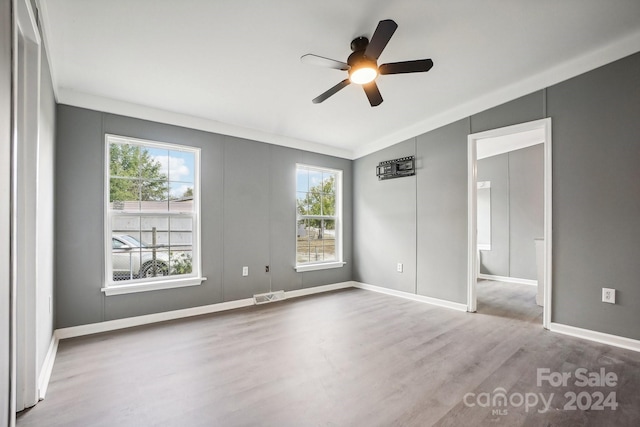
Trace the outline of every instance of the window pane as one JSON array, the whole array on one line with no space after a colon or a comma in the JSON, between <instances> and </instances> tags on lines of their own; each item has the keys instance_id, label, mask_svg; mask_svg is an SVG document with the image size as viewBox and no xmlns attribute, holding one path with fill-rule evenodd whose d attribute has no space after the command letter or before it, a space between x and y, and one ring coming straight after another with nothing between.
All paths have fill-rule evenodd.
<instances>
[{"instance_id":1,"label":"window pane","mask_svg":"<svg viewBox=\"0 0 640 427\"><path fill-rule=\"evenodd\" d=\"M304 263L309 262L309 245L308 224L308 220L298 220L297 223L297 263Z\"/></svg>"},{"instance_id":2,"label":"window pane","mask_svg":"<svg viewBox=\"0 0 640 427\"><path fill-rule=\"evenodd\" d=\"M114 224L112 238L112 251L111 258L113 280L117 281L134 279L138 278L139 274L141 254L143 244L140 241L139 222L139 218L135 217L115 217L113 223ZM116 224L120 230L115 229Z\"/></svg>"},{"instance_id":3,"label":"window pane","mask_svg":"<svg viewBox=\"0 0 640 427\"><path fill-rule=\"evenodd\" d=\"M322 172L318 171L311 170L310 172L309 170L309 191L315 191L313 190L320 192L322 187Z\"/></svg>"},{"instance_id":4,"label":"window pane","mask_svg":"<svg viewBox=\"0 0 640 427\"><path fill-rule=\"evenodd\" d=\"M121 235L125 236L129 235L138 240L140 240L140 217L136 216L113 216L112 219L111 229L113 235ZM127 238L123 236L122 240L127 240Z\"/></svg>"},{"instance_id":5,"label":"window pane","mask_svg":"<svg viewBox=\"0 0 640 427\"><path fill-rule=\"evenodd\" d=\"M140 195L141 201L152 202L161 202L159 203L153 203L147 204L153 209L157 209L158 206L164 206L164 210L167 211L168 189L167 181L156 181L140 180ZM141 209L145 210L144 202Z\"/></svg>"},{"instance_id":6,"label":"window pane","mask_svg":"<svg viewBox=\"0 0 640 427\"><path fill-rule=\"evenodd\" d=\"M169 272L169 250L155 247L148 247L141 249L140 254L138 277L141 278L147 278L168 276Z\"/></svg>"},{"instance_id":7,"label":"window pane","mask_svg":"<svg viewBox=\"0 0 640 427\"><path fill-rule=\"evenodd\" d=\"M312 188L312 192L307 193L308 211L307 209L308 215L322 215L322 194L318 192L314 192Z\"/></svg>"},{"instance_id":8,"label":"window pane","mask_svg":"<svg viewBox=\"0 0 640 427\"><path fill-rule=\"evenodd\" d=\"M309 211L307 196L307 192L298 192L297 195L297 202L296 200L297 208L297 212L302 215L307 215Z\"/></svg>"},{"instance_id":9,"label":"window pane","mask_svg":"<svg viewBox=\"0 0 640 427\"><path fill-rule=\"evenodd\" d=\"M322 220L309 219L308 222L309 248L310 254L310 262L321 261L323 260L323 254L322 231Z\"/></svg>"},{"instance_id":10,"label":"window pane","mask_svg":"<svg viewBox=\"0 0 640 427\"><path fill-rule=\"evenodd\" d=\"M110 152L110 177L119 177L140 178L140 147L136 145L120 144L110 144L109 148Z\"/></svg>"},{"instance_id":11,"label":"window pane","mask_svg":"<svg viewBox=\"0 0 640 427\"><path fill-rule=\"evenodd\" d=\"M150 247L153 246L155 241L155 247L168 246L169 244L169 220L167 217L155 216L141 216L141 235L143 245Z\"/></svg>"},{"instance_id":12,"label":"window pane","mask_svg":"<svg viewBox=\"0 0 640 427\"><path fill-rule=\"evenodd\" d=\"M297 191L302 192L307 192L309 188L309 173L307 169L298 167L296 173L296 187Z\"/></svg>"},{"instance_id":13,"label":"window pane","mask_svg":"<svg viewBox=\"0 0 640 427\"><path fill-rule=\"evenodd\" d=\"M170 200L180 202L187 200L193 200L194 193L193 195L194 183L192 182L171 182L169 188L170 196Z\"/></svg>"},{"instance_id":14,"label":"window pane","mask_svg":"<svg viewBox=\"0 0 640 427\"><path fill-rule=\"evenodd\" d=\"M333 172L323 172L323 192L328 193L335 193L335 173Z\"/></svg>"},{"instance_id":15,"label":"window pane","mask_svg":"<svg viewBox=\"0 0 640 427\"><path fill-rule=\"evenodd\" d=\"M324 261L333 261L337 260L336 253L336 239L335 220L324 220L323 242L324 256Z\"/></svg>"},{"instance_id":16,"label":"window pane","mask_svg":"<svg viewBox=\"0 0 640 427\"><path fill-rule=\"evenodd\" d=\"M156 148L152 147L142 147L140 155L140 175L141 179L148 181L161 181L166 182L168 178L169 153L167 149Z\"/></svg>"},{"instance_id":17,"label":"window pane","mask_svg":"<svg viewBox=\"0 0 640 427\"><path fill-rule=\"evenodd\" d=\"M138 180L118 178L111 178L109 193L110 208L114 210L121 210L136 211L140 209L140 189Z\"/></svg>"},{"instance_id":18,"label":"window pane","mask_svg":"<svg viewBox=\"0 0 640 427\"><path fill-rule=\"evenodd\" d=\"M332 216L336 214L335 205L335 195L333 194L325 194L323 195L322 196L322 215L328 216Z\"/></svg>"},{"instance_id":19,"label":"window pane","mask_svg":"<svg viewBox=\"0 0 640 427\"><path fill-rule=\"evenodd\" d=\"M167 175L170 182L195 182L195 154L190 152L171 150L168 153L168 168Z\"/></svg>"},{"instance_id":20,"label":"window pane","mask_svg":"<svg viewBox=\"0 0 640 427\"><path fill-rule=\"evenodd\" d=\"M170 253L170 275L192 274L193 269L193 255L191 251L173 251L173 249Z\"/></svg>"},{"instance_id":21,"label":"window pane","mask_svg":"<svg viewBox=\"0 0 640 427\"><path fill-rule=\"evenodd\" d=\"M191 251L193 243L193 218L170 218L170 227L169 242L171 251L178 250L186 250Z\"/></svg>"}]
</instances>

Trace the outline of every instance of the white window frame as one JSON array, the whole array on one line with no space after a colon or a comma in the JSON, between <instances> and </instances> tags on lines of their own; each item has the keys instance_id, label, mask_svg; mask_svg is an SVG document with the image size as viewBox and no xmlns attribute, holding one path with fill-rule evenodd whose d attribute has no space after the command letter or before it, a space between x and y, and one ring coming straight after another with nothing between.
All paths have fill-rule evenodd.
<instances>
[{"instance_id":1,"label":"white window frame","mask_svg":"<svg viewBox=\"0 0 640 427\"><path fill-rule=\"evenodd\" d=\"M104 284L102 291L108 296L157 290L199 285L206 279L201 273L200 196L200 149L196 147L141 139L110 134L105 134L104 209L105 214L104 229L104 253L105 267L103 276ZM133 145L177 151L189 152L194 154L194 184L193 193L194 199L192 212L156 212L114 210L110 208L110 147L112 143ZM184 275L134 279L123 282L113 280L112 269L112 220L114 216L139 216L142 215L164 217L185 217L192 218L193 223L192 238L192 272Z\"/></svg>"},{"instance_id":2,"label":"white window frame","mask_svg":"<svg viewBox=\"0 0 640 427\"><path fill-rule=\"evenodd\" d=\"M342 198L342 193L343 172L342 170L297 163L295 170L296 187L294 196L294 200L297 200L297 169L304 168L313 171L334 173L336 176L335 191L336 207L335 205L336 212L335 216L321 215L299 215L297 207L297 202L295 207L296 211L296 218L294 226L296 227L296 237L297 233L298 221L302 219L326 219L335 221L335 233L336 261L331 261L298 263L297 258L297 236L295 243L296 254L295 265L295 271L301 272L338 268L342 267L347 263L343 261L343 236L342 229L343 225Z\"/></svg>"}]
</instances>

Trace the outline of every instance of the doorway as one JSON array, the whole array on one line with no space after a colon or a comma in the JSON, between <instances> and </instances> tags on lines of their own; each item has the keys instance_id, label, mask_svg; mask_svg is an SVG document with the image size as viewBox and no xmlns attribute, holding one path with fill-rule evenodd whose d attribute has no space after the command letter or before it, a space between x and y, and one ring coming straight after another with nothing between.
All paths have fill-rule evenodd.
<instances>
[{"instance_id":1,"label":"doorway","mask_svg":"<svg viewBox=\"0 0 640 427\"><path fill-rule=\"evenodd\" d=\"M477 298L476 287L479 274L478 225L478 150L485 158L492 150L497 153L511 151L505 144L522 148L536 144L543 144L544 167L543 176L544 219L540 261L542 271L538 276L538 282L542 293L541 297L543 308L543 327L548 329L551 321L551 251L552 247L551 224L552 217L551 192L551 118L540 120L472 134L468 136L468 273L467 312L477 312ZM486 202L481 199L479 208L486 209ZM486 245L484 232L481 244Z\"/></svg>"}]
</instances>

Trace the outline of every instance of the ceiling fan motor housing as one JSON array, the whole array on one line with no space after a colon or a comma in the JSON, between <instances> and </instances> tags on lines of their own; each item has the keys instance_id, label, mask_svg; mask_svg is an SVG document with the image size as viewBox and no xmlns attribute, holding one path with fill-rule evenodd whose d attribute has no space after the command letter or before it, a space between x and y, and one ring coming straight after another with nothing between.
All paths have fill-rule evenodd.
<instances>
[{"instance_id":1,"label":"ceiling fan motor housing","mask_svg":"<svg viewBox=\"0 0 640 427\"><path fill-rule=\"evenodd\" d=\"M369 42L368 38L362 36L355 39L351 42L351 50L354 52L360 51L364 51L368 45L370 43Z\"/></svg>"},{"instance_id":2,"label":"ceiling fan motor housing","mask_svg":"<svg viewBox=\"0 0 640 427\"><path fill-rule=\"evenodd\" d=\"M372 69L377 71L377 60L369 58L365 56L365 51L370 41L365 37L358 37L351 42L351 48L354 52L347 58L347 63L350 67L349 71L349 76L350 76L359 69L366 68Z\"/></svg>"}]
</instances>

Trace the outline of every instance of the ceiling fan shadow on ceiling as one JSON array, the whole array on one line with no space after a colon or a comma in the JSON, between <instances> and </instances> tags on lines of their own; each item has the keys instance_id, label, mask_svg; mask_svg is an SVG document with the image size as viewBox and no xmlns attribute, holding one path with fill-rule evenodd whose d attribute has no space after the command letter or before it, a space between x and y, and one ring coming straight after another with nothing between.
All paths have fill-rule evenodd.
<instances>
[{"instance_id":1,"label":"ceiling fan shadow on ceiling","mask_svg":"<svg viewBox=\"0 0 640 427\"><path fill-rule=\"evenodd\" d=\"M358 37L351 42L351 48L353 52L348 58L346 63L328 58L312 54L306 54L301 57L301 62L312 65L316 65L348 72L349 77L339 83L312 100L314 104L321 103L351 83L361 84L371 106L375 107L381 104L383 100L375 80L380 75L426 72L433 68L433 61L429 59L411 60L377 65L377 60L398 27L392 19L387 19L379 22L370 42L366 37Z\"/></svg>"}]
</instances>

